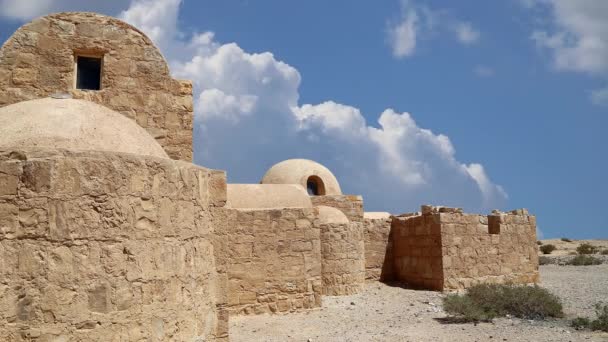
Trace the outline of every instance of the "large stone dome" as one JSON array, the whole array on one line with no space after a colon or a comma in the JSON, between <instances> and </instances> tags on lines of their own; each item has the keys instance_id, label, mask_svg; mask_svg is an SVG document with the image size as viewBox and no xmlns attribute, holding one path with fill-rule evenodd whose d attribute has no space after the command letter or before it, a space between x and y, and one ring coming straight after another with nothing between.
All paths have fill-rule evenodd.
<instances>
[{"instance_id":1,"label":"large stone dome","mask_svg":"<svg viewBox=\"0 0 608 342\"><path fill-rule=\"evenodd\" d=\"M129 153L164 158L168 158L165 151L147 131L132 120L103 106L85 100L45 98L21 102L0 108L0 148L46 148L55 149L103 151Z\"/></svg>"},{"instance_id":2,"label":"large stone dome","mask_svg":"<svg viewBox=\"0 0 608 342\"><path fill-rule=\"evenodd\" d=\"M299 184L309 191L309 195L342 195L339 183L331 171L324 166L311 160L303 159L289 159L276 164L269 169L264 176L261 182L263 184Z\"/></svg>"}]
</instances>

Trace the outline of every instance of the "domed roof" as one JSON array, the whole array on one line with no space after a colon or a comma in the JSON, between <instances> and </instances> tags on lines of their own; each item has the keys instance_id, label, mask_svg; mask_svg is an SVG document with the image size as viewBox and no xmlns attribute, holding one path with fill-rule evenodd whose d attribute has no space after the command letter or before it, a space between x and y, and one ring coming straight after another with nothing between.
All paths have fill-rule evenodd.
<instances>
[{"instance_id":1,"label":"domed roof","mask_svg":"<svg viewBox=\"0 0 608 342\"><path fill-rule=\"evenodd\" d=\"M318 212L319 212L318 216L319 224L347 224L350 222L344 213L338 209L333 207L325 206L317 206Z\"/></svg>"},{"instance_id":2,"label":"domed roof","mask_svg":"<svg viewBox=\"0 0 608 342\"><path fill-rule=\"evenodd\" d=\"M264 176L261 182L263 184L299 184L309 191L310 195L342 195L339 183L331 171L324 166L316 162L305 159L289 159L276 164L269 169Z\"/></svg>"},{"instance_id":3,"label":"domed roof","mask_svg":"<svg viewBox=\"0 0 608 342\"><path fill-rule=\"evenodd\" d=\"M299 185L293 184L227 184L227 201L226 206L232 208L253 209L288 208L312 208L312 203L304 188Z\"/></svg>"},{"instance_id":4,"label":"domed roof","mask_svg":"<svg viewBox=\"0 0 608 342\"><path fill-rule=\"evenodd\" d=\"M103 106L85 100L45 98L21 102L0 108L0 147L27 147L54 148L72 150L82 150L119 152L151 156L163 158L168 158L165 151L147 131L132 120Z\"/></svg>"}]
</instances>

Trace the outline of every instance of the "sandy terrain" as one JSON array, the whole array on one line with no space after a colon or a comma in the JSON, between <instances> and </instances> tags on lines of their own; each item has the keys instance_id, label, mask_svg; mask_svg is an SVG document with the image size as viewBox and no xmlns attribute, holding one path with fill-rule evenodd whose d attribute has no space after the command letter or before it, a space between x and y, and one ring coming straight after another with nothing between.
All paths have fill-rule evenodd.
<instances>
[{"instance_id":1,"label":"sandy terrain","mask_svg":"<svg viewBox=\"0 0 608 342\"><path fill-rule=\"evenodd\" d=\"M471 324L441 324L441 318L445 316L441 308L441 293L409 290L372 282L362 294L342 297L324 297L323 308L312 312L277 316L244 316L231 318L231 341L366 341L558 341L608 341L608 334L574 331L564 319L541 322L502 318L493 323ZM593 315L592 305L602 299L608 302L608 264L596 266L541 266L542 286L550 289L564 300L565 312L570 317L580 314Z\"/></svg>"}]
</instances>

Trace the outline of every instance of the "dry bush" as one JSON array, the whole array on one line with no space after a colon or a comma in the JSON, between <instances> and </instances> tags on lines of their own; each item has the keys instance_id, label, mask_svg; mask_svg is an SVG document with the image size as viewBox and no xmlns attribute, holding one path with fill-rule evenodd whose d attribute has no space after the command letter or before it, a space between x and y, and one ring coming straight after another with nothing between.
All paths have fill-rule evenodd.
<instances>
[{"instance_id":1,"label":"dry bush","mask_svg":"<svg viewBox=\"0 0 608 342\"><path fill-rule=\"evenodd\" d=\"M571 242L574 241L568 238L561 238L561 241L567 242Z\"/></svg>"},{"instance_id":2,"label":"dry bush","mask_svg":"<svg viewBox=\"0 0 608 342\"><path fill-rule=\"evenodd\" d=\"M608 249L604 249L601 253L603 255L608 255Z\"/></svg>"},{"instance_id":3,"label":"dry bush","mask_svg":"<svg viewBox=\"0 0 608 342\"><path fill-rule=\"evenodd\" d=\"M568 265L578 266L582 266L597 265L602 264L602 260L599 259L595 257L588 255L578 255L566 263Z\"/></svg>"},{"instance_id":4,"label":"dry bush","mask_svg":"<svg viewBox=\"0 0 608 342\"><path fill-rule=\"evenodd\" d=\"M596 314L597 318L593 320L583 317L579 317L575 319L571 322L573 327L577 329L584 329L597 330L601 331L608 332L608 305L603 305L599 302L595 307Z\"/></svg>"},{"instance_id":5,"label":"dry bush","mask_svg":"<svg viewBox=\"0 0 608 342\"><path fill-rule=\"evenodd\" d=\"M580 245L576 249L579 254L584 255L594 254L598 252L598 247L592 245L588 243L584 243Z\"/></svg>"},{"instance_id":6,"label":"dry bush","mask_svg":"<svg viewBox=\"0 0 608 342\"><path fill-rule=\"evenodd\" d=\"M555 249L556 251L556 246L551 244L547 244L549 245L543 245L540 247L540 251L544 254L551 254Z\"/></svg>"},{"instance_id":7,"label":"dry bush","mask_svg":"<svg viewBox=\"0 0 608 342\"><path fill-rule=\"evenodd\" d=\"M515 317L529 319L544 319L548 317L562 317L563 313L560 299L545 289L538 286L486 284L472 286L464 295L451 294L445 297L443 301L444 310L457 322L472 322L489 321L496 317L511 315Z\"/></svg>"}]
</instances>

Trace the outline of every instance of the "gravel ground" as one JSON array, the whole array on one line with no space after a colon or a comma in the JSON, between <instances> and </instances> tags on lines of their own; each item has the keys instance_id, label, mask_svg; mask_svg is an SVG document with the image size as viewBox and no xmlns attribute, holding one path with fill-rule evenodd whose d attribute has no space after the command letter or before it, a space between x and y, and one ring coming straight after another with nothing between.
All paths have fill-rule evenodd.
<instances>
[{"instance_id":1,"label":"gravel ground","mask_svg":"<svg viewBox=\"0 0 608 342\"><path fill-rule=\"evenodd\" d=\"M542 322L502 318L491 323L471 324L445 324L440 321L445 315L441 308L441 293L409 290L380 283L371 283L362 294L340 297L324 297L322 309L303 313L283 315L242 316L231 318L230 334L232 342L249 341L333 341L529 341L608 341L608 334L576 331L569 327L566 320L554 320ZM570 267L572 266L541 266L542 285L550 289L564 300L566 314L570 317L581 314L593 315L593 304L602 299L608 301L608 265Z\"/></svg>"}]
</instances>

